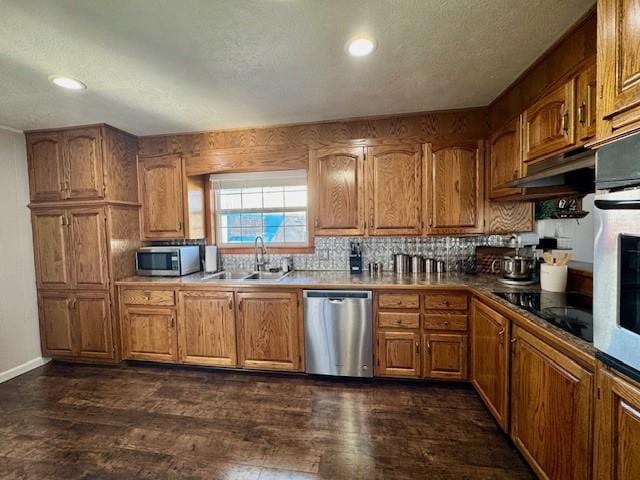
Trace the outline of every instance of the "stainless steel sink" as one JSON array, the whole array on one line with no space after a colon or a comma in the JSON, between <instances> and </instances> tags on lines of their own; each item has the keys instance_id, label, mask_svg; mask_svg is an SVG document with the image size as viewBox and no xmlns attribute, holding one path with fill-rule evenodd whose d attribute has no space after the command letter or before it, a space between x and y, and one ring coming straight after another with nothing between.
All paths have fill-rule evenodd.
<instances>
[{"instance_id":1,"label":"stainless steel sink","mask_svg":"<svg viewBox=\"0 0 640 480\"><path fill-rule=\"evenodd\" d=\"M204 280L228 280L251 281L278 281L285 277L289 273L277 272L266 272L262 271L248 272L241 272L224 271L212 274L203 277Z\"/></svg>"},{"instance_id":2,"label":"stainless steel sink","mask_svg":"<svg viewBox=\"0 0 640 480\"><path fill-rule=\"evenodd\" d=\"M270 272L258 271L249 275L241 280L245 281L268 280L277 281L285 277L288 273L278 272Z\"/></svg>"},{"instance_id":3,"label":"stainless steel sink","mask_svg":"<svg viewBox=\"0 0 640 480\"><path fill-rule=\"evenodd\" d=\"M239 272L223 271L203 277L203 279L208 280L239 280L243 279L250 274L246 272Z\"/></svg>"}]
</instances>

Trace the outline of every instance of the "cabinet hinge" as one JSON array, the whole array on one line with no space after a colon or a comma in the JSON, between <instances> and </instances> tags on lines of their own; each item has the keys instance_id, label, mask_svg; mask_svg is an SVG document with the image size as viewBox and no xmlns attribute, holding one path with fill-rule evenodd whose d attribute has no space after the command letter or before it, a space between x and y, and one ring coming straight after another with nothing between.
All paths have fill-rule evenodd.
<instances>
[{"instance_id":1,"label":"cabinet hinge","mask_svg":"<svg viewBox=\"0 0 640 480\"><path fill-rule=\"evenodd\" d=\"M602 99L603 99L604 93L604 86L602 83L600 86L600 93L599 98Z\"/></svg>"}]
</instances>

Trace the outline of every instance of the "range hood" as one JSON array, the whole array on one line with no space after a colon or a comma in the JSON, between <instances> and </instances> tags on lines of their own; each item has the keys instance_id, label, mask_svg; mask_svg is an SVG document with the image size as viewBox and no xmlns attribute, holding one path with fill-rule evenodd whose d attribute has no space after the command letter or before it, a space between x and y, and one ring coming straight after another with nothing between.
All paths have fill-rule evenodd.
<instances>
[{"instance_id":1,"label":"range hood","mask_svg":"<svg viewBox=\"0 0 640 480\"><path fill-rule=\"evenodd\" d=\"M505 187L515 187L524 188L524 192L516 197L521 200L532 200L584 194L594 192L595 164L595 151L582 148L542 160L527 166L527 175L506 183Z\"/></svg>"}]
</instances>

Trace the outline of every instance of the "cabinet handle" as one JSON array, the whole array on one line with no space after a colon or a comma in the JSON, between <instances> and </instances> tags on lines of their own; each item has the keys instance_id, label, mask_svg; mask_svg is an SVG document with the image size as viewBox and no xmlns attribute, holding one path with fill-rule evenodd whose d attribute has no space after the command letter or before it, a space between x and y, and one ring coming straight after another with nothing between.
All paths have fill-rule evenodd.
<instances>
[{"instance_id":1,"label":"cabinet handle","mask_svg":"<svg viewBox=\"0 0 640 480\"><path fill-rule=\"evenodd\" d=\"M419 342L417 341L415 342L416 348L416 353L418 354L420 353L419 346Z\"/></svg>"},{"instance_id":2,"label":"cabinet handle","mask_svg":"<svg viewBox=\"0 0 640 480\"><path fill-rule=\"evenodd\" d=\"M498 335L499 335L499 345L502 346L504 342L504 338L505 328L501 329Z\"/></svg>"},{"instance_id":3,"label":"cabinet handle","mask_svg":"<svg viewBox=\"0 0 640 480\"><path fill-rule=\"evenodd\" d=\"M431 352L431 345L429 339L427 339L426 345L427 351Z\"/></svg>"},{"instance_id":4,"label":"cabinet handle","mask_svg":"<svg viewBox=\"0 0 640 480\"><path fill-rule=\"evenodd\" d=\"M174 328L175 326L175 318L173 315L171 318L171 328Z\"/></svg>"},{"instance_id":5,"label":"cabinet handle","mask_svg":"<svg viewBox=\"0 0 640 480\"><path fill-rule=\"evenodd\" d=\"M566 112L562 114L561 121L561 127L562 131L567 132L569 129L568 122L569 124L569 114L570 113Z\"/></svg>"},{"instance_id":6,"label":"cabinet handle","mask_svg":"<svg viewBox=\"0 0 640 480\"><path fill-rule=\"evenodd\" d=\"M578 119L579 123L584 124L586 123L586 104L583 102L578 108Z\"/></svg>"},{"instance_id":7,"label":"cabinet handle","mask_svg":"<svg viewBox=\"0 0 640 480\"><path fill-rule=\"evenodd\" d=\"M228 307L231 311L233 308L233 300L231 299L229 299L228 303Z\"/></svg>"},{"instance_id":8,"label":"cabinet handle","mask_svg":"<svg viewBox=\"0 0 640 480\"><path fill-rule=\"evenodd\" d=\"M517 340L517 338L515 337L513 338L509 341L513 344L515 344Z\"/></svg>"},{"instance_id":9,"label":"cabinet handle","mask_svg":"<svg viewBox=\"0 0 640 480\"><path fill-rule=\"evenodd\" d=\"M238 309L241 313L243 309L242 310L242 306L243 304L241 300L238 304Z\"/></svg>"},{"instance_id":10,"label":"cabinet handle","mask_svg":"<svg viewBox=\"0 0 640 480\"><path fill-rule=\"evenodd\" d=\"M183 223L184 222L180 221L178 223L178 230L182 230L183 228Z\"/></svg>"}]
</instances>

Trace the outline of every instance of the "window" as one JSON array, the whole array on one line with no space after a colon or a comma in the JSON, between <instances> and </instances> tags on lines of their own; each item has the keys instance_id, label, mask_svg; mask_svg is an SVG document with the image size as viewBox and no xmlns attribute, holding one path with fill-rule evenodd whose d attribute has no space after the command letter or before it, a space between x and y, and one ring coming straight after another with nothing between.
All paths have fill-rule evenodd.
<instances>
[{"instance_id":1,"label":"window","mask_svg":"<svg viewBox=\"0 0 640 480\"><path fill-rule=\"evenodd\" d=\"M252 246L257 235L261 235L266 245L277 246L308 246L307 213L307 184L306 171L301 170L290 171L235 174L219 174L211 175L215 196L215 220L217 244L222 247Z\"/></svg>"}]
</instances>

